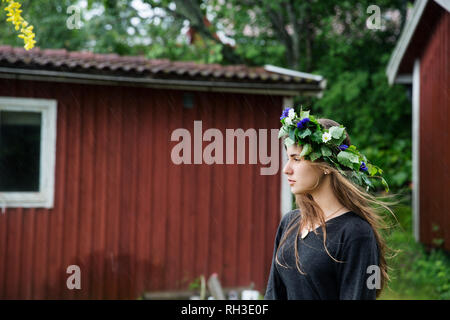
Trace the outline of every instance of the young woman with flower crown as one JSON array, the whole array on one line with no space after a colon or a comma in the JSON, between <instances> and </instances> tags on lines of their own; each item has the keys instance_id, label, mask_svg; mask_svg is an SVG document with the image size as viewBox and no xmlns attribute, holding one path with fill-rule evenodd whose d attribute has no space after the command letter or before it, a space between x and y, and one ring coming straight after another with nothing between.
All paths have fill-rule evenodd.
<instances>
[{"instance_id":1,"label":"young woman with flower crown","mask_svg":"<svg viewBox=\"0 0 450 320\"><path fill-rule=\"evenodd\" d=\"M368 162L367 158L352 145L344 127L331 119L317 119L306 111L300 110L298 115L293 108L285 109L280 119L282 124L279 137L284 137L285 146L288 159L283 171L294 195L297 209L289 212L283 216L276 233L273 257L264 299L376 299L388 281L386 258L387 248L380 231L385 225L381 213L385 209L394 215L389 206L398 203L385 201L368 193L369 187L374 187L371 180L380 179L387 192L389 189L380 168Z\"/></svg>"}]
</instances>

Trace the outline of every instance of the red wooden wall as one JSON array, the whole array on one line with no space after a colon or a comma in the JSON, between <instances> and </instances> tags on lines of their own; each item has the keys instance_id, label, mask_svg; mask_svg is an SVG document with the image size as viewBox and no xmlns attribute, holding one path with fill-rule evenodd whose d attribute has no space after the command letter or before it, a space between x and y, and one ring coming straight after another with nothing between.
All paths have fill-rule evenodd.
<instances>
[{"instance_id":1,"label":"red wooden wall","mask_svg":"<svg viewBox=\"0 0 450 320\"><path fill-rule=\"evenodd\" d=\"M433 245L433 239L444 239L444 247L450 251L450 178L449 174L450 162L450 111L450 14L447 12L442 14L434 30L430 30L429 35L430 39L422 54L420 69L420 169L420 240L427 245Z\"/></svg>"},{"instance_id":2,"label":"red wooden wall","mask_svg":"<svg viewBox=\"0 0 450 320\"><path fill-rule=\"evenodd\" d=\"M220 129L225 136L225 128L278 128L282 99L278 97L224 93L195 93L195 109L182 108L182 92L172 90L11 80L0 79L0 96L48 98L58 100L55 193L54 209L32 208L7 208L5 214L0 214L0 299L117 299L136 299L143 291L183 289L197 276L217 272L223 286L249 285L252 280L260 291L265 287L270 266L275 233L280 217L280 169L277 175L260 176L260 165L173 165L170 156L172 147L178 142L170 142L172 130L183 127L189 129L193 135L193 120L203 120L203 131L212 127ZM73 263L81 267L81 290L68 290L66 268Z\"/></svg>"}]
</instances>

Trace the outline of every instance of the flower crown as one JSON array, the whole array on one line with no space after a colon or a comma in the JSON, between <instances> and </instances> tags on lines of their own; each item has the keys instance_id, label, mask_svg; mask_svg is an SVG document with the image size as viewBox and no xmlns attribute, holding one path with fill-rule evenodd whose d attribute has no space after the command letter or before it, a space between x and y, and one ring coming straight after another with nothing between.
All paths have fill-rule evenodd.
<instances>
[{"instance_id":1,"label":"flower crown","mask_svg":"<svg viewBox=\"0 0 450 320\"><path fill-rule=\"evenodd\" d=\"M307 160L314 161L321 158L334 167L342 174L358 185L365 187L367 192L370 187L375 188L369 178L377 178L381 180L386 192L390 191L386 181L381 175L383 171L381 168L369 163L366 157L358 151L355 145L348 146L342 143L346 137L344 125L333 126L328 129L324 128L309 111L305 111L301 108L299 117L293 108L287 108L282 113L280 118L282 125L279 132L279 138L287 136L284 142L287 148L296 142L303 146L300 156ZM378 172L380 175L376 176Z\"/></svg>"}]
</instances>

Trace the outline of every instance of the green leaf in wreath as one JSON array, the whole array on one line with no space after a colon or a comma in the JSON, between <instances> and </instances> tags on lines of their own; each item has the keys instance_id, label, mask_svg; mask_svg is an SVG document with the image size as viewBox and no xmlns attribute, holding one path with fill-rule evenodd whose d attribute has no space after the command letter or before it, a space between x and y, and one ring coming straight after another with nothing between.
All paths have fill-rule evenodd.
<instances>
[{"instance_id":1,"label":"green leaf in wreath","mask_svg":"<svg viewBox=\"0 0 450 320\"><path fill-rule=\"evenodd\" d=\"M295 129L293 128L289 128L289 138L294 141L295 141Z\"/></svg>"},{"instance_id":2,"label":"green leaf in wreath","mask_svg":"<svg viewBox=\"0 0 450 320\"><path fill-rule=\"evenodd\" d=\"M370 176L374 176L377 172L377 171L376 167L372 165L369 163L366 164L366 165L368 169L368 171L370 175Z\"/></svg>"},{"instance_id":3,"label":"green leaf in wreath","mask_svg":"<svg viewBox=\"0 0 450 320\"><path fill-rule=\"evenodd\" d=\"M345 172L346 171L344 171L339 167L337 167L338 171L344 176L348 176L347 175Z\"/></svg>"},{"instance_id":4,"label":"green leaf in wreath","mask_svg":"<svg viewBox=\"0 0 450 320\"><path fill-rule=\"evenodd\" d=\"M344 132L345 128L336 126L333 126L329 128L329 132L334 139L340 139Z\"/></svg>"},{"instance_id":5,"label":"green leaf in wreath","mask_svg":"<svg viewBox=\"0 0 450 320\"><path fill-rule=\"evenodd\" d=\"M385 191L388 192L389 192L389 187L386 181L383 177L381 177L381 181L384 187L385 187Z\"/></svg>"},{"instance_id":6,"label":"green leaf in wreath","mask_svg":"<svg viewBox=\"0 0 450 320\"><path fill-rule=\"evenodd\" d=\"M288 134L287 129L286 131L286 127L282 126L284 127L281 127L279 131L278 138L280 138Z\"/></svg>"},{"instance_id":7,"label":"green leaf in wreath","mask_svg":"<svg viewBox=\"0 0 450 320\"><path fill-rule=\"evenodd\" d=\"M318 143L318 144L322 143L322 133L319 131L314 131L314 132L311 136L311 141Z\"/></svg>"},{"instance_id":8,"label":"green leaf in wreath","mask_svg":"<svg viewBox=\"0 0 450 320\"><path fill-rule=\"evenodd\" d=\"M350 168L353 168L357 170L359 169L359 160L358 156L352 153L344 151L342 151L338 153L337 158L340 163ZM357 167L355 166L356 164L357 166Z\"/></svg>"},{"instance_id":9,"label":"green leaf in wreath","mask_svg":"<svg viewBox=\"0 0 450 320\"><path fill-rule=\"evenodd\" d=\"M368 185L372 187L373 186L371 181L370 180L367 176L366 174L362 173L361 176L364 182Z\"/></svg>"},{"instance_id":10,"label":"green leaf in wreath","mask_svg":"<svg viewBox=\"0 0 450 320\"><path fill-rule=\"evenodd\" d=\"M344 140L345 140L346 136L344 135L342 136L340 136L342 137L335 142L335 143L337 146L341 145Z\"/></svg>"},{"instance_id":11,"label":"green leaf in wreath","mask_svg":"<svg viewBox=\"0 0 450 320\"><path fill-rule=\"evenodd\" d=\"M305 130L299 134L299 137L302 139L310 135L312 134L310 133L312 133L310 129L307 129Z\"/></svg>"},{"instance_id":12,"label":"green leaf in wreath","mask_svg":"<svg viewBox=\"0 0 450 320\"><path fill-rule=\"evenodd\" d=\"M357 184L358 185L362 185L362 179L359 173L360 172L351 171L349 175L351 180Z\"/></svg>"},{"instance_id":13,"label":"green leaf in wreath","mask_svg":"<svg viewBox=\"0 0 450 320\"><path fill-rule=\"evenodd\" d=\"M332 154L332 152L330 148L325 145L322 144L321 147L321 152L323 156L331 156Z\"/></svg>"},{"instance_id":14,"label":"green leaf in wreath","mask_svg":"<svg viewBox=\"0 0 450 320\"><path fill-rule=\"evenodd\" d=\"M310 112L309 110L307 111L303 111L303 109L300 113L300 119L309 118L309 114Z\"/></svg>"},{"instance_id":15,"label":"green leaf in wreath","mask_svg":"<svg viewBox=\"0 0 450 320\"><path fill-rule=\"evenodd\" d=\"M304 145L303 146L302 151L299 156L302 157L311 153L312 152L312 148L310 144L306 144Z\"/></svg>"},{"instance_id":16,"label":"green leaf in wreath","mask_svg":"<svg viewBox=\"0 0 450 320\"><path fill-rule=\"evenodd\" d=\"M314 161L321 157L323 155L319 152L315 151L316 152L312 152L310 155L310 160L313 161Z\"/></svg>"},{"instance_id":17,"label":"green leaf in wreath","mask_svg":"<svg viewBox=\"0 0 450 320\"><path fill-rule=\"evenodd\" d=\"M286 147L290 147L291 145L295 143L296 142L289 137L285 137L287 138L284 140L284 142L286 146Z\"/></svg>"}]
</instances>

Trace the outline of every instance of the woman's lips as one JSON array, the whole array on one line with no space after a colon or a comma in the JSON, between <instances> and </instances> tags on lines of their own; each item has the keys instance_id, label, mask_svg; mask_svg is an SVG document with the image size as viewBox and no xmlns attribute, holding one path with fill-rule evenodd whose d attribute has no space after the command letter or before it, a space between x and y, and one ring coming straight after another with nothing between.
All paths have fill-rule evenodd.
<instances>
[{"instance_id":1,"label":"woman's lips","mask_svg":"<svg viewBox=\"0 0 450 320\"><path fill-rule=\"evenodd\" d=\"M290 179L288 179L289 184L291 184L291 185L295 183L295 181Z\"/></svg>"}]
</instances>

